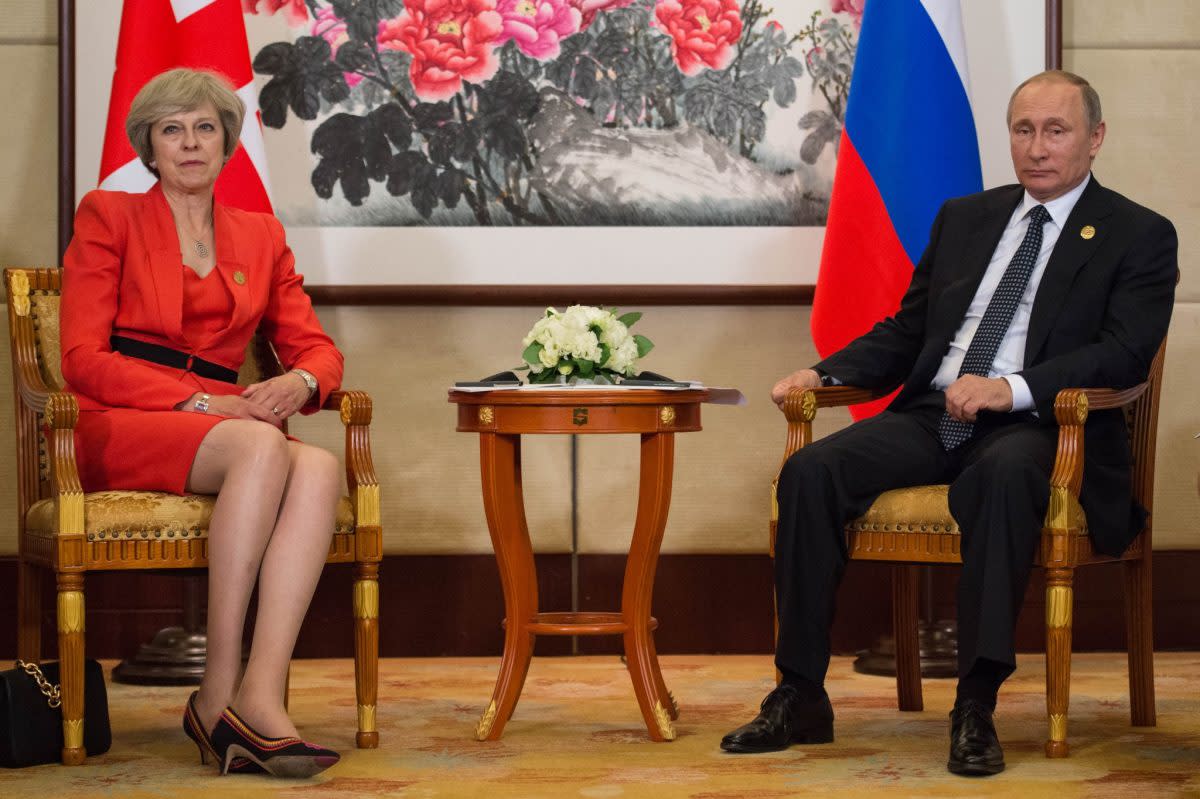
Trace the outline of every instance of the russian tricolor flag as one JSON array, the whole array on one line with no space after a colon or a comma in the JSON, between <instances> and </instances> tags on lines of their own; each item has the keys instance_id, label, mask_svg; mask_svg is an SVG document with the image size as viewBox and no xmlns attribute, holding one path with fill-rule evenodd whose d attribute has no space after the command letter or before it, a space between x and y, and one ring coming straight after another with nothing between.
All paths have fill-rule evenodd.
<instances>
[{"instance_id":1,"label":"russian tricolor flag","mask_svg":"<svg viewBox=\"0 0 1200 799\"><path fill-rule=\"evenodd\" d=\"M976 130L968 93L966 53L959 0L874 0L866 4L840 144L811 323L813 339L822 357L837 351L897 309L926 243L936 212L947 199L983 189ZM851 409L856 419L882 410L887 398Z\"/></svg>"}]
</instances>

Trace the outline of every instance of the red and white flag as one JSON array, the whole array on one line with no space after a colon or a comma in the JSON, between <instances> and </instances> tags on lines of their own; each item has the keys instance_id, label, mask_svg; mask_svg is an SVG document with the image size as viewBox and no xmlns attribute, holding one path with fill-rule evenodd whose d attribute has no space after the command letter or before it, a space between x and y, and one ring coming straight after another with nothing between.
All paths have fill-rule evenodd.
<instances>
[{"instance_id":1,"label":"red and white flag","mask_svg":"<svg viewBox=\"0 0 1200 799\"><path fill-rule=\"evenodd\" d=\"M215 197L220 203L253 211L272 212L267 186L267 164L246 32L240 0L124 0L99 178L99 188L144 193L157 180L138 159L125 134L125 121L134 96L151 78L173 67L208 69L227 76L248 109L240 138L241 144L223 170L215 186Z\"/></svg>"}]
</instances>

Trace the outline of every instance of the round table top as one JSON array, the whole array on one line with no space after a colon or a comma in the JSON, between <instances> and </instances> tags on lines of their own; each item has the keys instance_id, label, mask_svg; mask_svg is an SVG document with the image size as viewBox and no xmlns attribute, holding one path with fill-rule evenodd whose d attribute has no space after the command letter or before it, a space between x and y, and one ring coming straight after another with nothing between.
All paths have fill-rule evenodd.
<instances>
[{"instance_id":1,"label":"round table top","mask_svg":"<svg viewBox=\"0 0 1200 799\"><path fill-rule=\"evenodd\" d=\"M611 388L589 386L577 388L564 387L520 389L500 389L489 391L465 391L451 388L448 393L448 401L456 404L479 405L536 405L559 406L606 405L635 405L686 404L701 403L709 399L709 391L703 388L676 390L668 390L645 388Z\"/></svg>"},{"instance_id":2,"label":"round table top","mask_svg":"<svg viewBox=\"0 0 1200 799\"><path fill-rule=\"evenodd\" d=\"M534 433L585 434L598 433L666 433L700 431L700 405L710 397L706 389L674 390L588 387L584 388L543 388L525 390L463 391L451 389L447 400L458 405L458 432L515 434Z\"/></svg>"}]
</instances>

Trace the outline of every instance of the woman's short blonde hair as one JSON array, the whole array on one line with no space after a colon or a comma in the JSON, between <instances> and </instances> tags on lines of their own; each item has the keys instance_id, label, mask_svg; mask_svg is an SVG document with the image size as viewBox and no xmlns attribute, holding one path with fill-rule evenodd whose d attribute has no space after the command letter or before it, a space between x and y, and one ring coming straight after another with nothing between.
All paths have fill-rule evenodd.
<instances>
[{"instance_id":1,"label":"woman's short blonde hair","mask_svg":"<svg viewBox=\"0 0 1200 799\"><path fill-rule=\"evenodd\" d=\"M127 136L133 148L144 165L157 176L157 170L150 166L154 158L151 142L151 130L154 124L170 115L194 110L208 102L215 108L224 132L224 157L229 159L237 147L245 113L245 105L226 78L214 72L181 68L177 68L161 73L147 82L134 98L125 124Z\"/></svg>"}]
</instances>

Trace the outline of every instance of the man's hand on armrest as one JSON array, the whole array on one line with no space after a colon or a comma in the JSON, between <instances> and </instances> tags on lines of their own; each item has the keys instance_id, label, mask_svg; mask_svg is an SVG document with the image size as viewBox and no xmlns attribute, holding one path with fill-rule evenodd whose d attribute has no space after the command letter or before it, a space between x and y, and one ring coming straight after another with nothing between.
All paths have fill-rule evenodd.
<instances>
[{"instance_id":1,"label":"man's hand on armrest","mask_svg":"<svg viewBox=\"0 0 1200 799\"><path fill-rule=\"evenodd\" d=\"M816 388L821 386L820 376L814 369L804 369L793 373L777 382L771 392L772 401L778 405L782 404L787 395L792 389L803 388Z\"/></svg>"}]
</instances>

